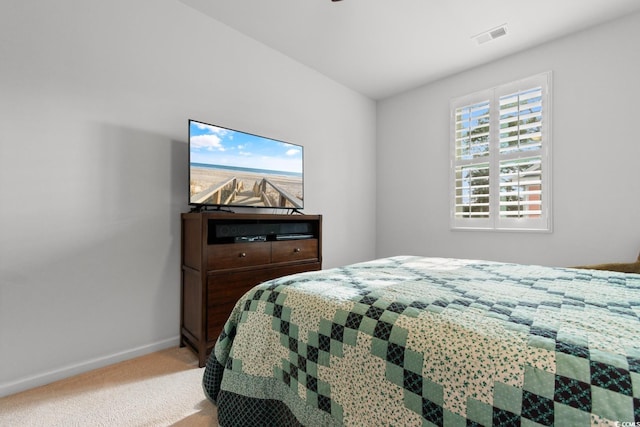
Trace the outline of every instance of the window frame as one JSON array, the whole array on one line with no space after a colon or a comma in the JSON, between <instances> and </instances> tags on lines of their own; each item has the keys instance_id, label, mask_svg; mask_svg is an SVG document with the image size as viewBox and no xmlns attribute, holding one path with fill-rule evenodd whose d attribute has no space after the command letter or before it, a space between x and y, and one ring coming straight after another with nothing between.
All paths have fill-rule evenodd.
<instances>
[{"instance_id":1,"label":"window frame","mask_svg":"<svg viewBox=\"0 0 640 427\"><path fill-rule=\"evenodd\" d=\"M450 226L452 230L480 230L552 232L552 174L551 159L552 137L551 133L552 111L552 72L548 71L536 75L467 95L454 98L450 102L450 178L449 183L450 193ZM509 153L500 153L500 99L505 96L528 91L537 87L541 87L541 141L539 149L517 149ZM500 214L500 173L501 163L511 160L536 158L540 157L540 194L541 214L536 217L510 217ZM489 145L488 154L468 159L457 158L458 147L456 143L456 119L458 110L479 104L486 101L489 105ZM470 169L476 165L489 163L489 204L488 217L462 217L458 211L457 200L462 197L457 191L458 178L457 173L458 169L464 167Z\"/></svg>"}]
</instances>

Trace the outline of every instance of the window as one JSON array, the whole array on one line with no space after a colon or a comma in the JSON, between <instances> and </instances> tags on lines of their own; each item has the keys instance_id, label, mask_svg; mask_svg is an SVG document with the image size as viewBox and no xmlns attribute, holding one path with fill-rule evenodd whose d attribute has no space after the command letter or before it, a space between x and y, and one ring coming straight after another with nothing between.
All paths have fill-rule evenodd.
<instances>
[{"instance_id":1,"label":"window","mask_svg":"<svg viewBox=\"0 0 640 427\"><path fill-rule=\"evenodd\" d=\"M550 159L551 137L551 104L550 99L551 73L548 72L516 82L451 100L451 228L459 229L530 230L551 231L551 163Z\"/></svg>"}]
</instances>

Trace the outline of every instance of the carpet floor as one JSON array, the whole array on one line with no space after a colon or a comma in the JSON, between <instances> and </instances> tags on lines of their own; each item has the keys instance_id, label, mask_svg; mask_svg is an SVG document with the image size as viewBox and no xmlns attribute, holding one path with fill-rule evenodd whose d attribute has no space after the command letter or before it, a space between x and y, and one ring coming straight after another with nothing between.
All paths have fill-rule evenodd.
<instances>
[{"instance_id":1,"label":"carpet floor","mask_svg":"<svg viewBox=\"0 0 640 427\"><path fill-rule=\"evenodd\" d=\"M0 398L0 426L47 426L115 426L130 427L145 426L218 427L216 407L206 399L202 387L203 368L198 368L196 356L188 349L176 347L122 362L9 396Z\"/></svg>"}]
</instances>

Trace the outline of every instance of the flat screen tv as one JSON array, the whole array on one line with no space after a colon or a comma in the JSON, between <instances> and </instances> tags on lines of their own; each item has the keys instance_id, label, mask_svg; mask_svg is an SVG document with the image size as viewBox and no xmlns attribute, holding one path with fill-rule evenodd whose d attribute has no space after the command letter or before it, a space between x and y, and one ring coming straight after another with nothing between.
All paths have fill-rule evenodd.
<instances>
[{"instance_id":1,"label":"flat screen tv","mask_svg":"<svg viewBox=\"0 0 640 427\"><path fill-rule=\"evenodd\" d=\"M270 208L300 210L304 207L303 187L303 147L298 145L194 120L189 120L189 204L201 208L213 207L218 208L229 207Z\"/></svg>"}]
</instances>

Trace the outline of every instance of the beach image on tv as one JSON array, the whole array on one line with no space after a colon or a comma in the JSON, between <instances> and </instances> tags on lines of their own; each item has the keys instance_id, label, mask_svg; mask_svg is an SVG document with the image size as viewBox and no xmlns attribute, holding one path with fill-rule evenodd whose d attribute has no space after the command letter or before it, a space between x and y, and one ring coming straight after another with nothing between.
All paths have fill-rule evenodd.
<instances>
[{"instance_id":1,"label":"beach image on tv","mask_svg":"<svg viewBox=\"0 0 640 427\"><path fill-rule=\"evenodd\" d=\"M266 207L299 209L303 208L303 150L301 146L191 120L189 124L190 194L190 204L206 205Z\"/></svg>"}]
</instances>

